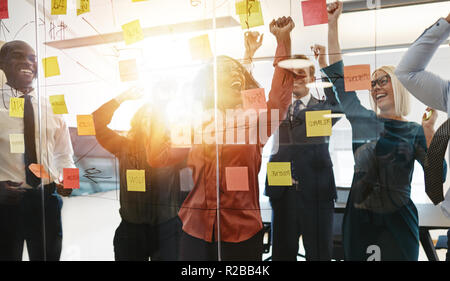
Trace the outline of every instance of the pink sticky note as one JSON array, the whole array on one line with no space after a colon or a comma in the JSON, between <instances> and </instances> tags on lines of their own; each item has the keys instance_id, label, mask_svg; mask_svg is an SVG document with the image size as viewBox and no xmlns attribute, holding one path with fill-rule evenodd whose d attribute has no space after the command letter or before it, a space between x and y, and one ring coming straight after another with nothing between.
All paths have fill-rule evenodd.
<instances>
[{"instance_id":1,"label":"pink sticky note","mask_svg":"<svg viewBox=\"0 0 450 281\"><path fill-rule=\"evenodd\" d=\"M63 178L64 188L67 189L78 189L80 188L79 173L79 169L77 168L63 168Z\"/></svg>"},{"instance_id":2,"label":"pink sticky note","mask_svg":"<svg viewBox=\"0 0 450 281\"><path fill-rule=\"evenodd\" d=\"M365 65L360 65L344 66L344 73L345 91L367 90L371 89L371 83L370 64L363 64Z\"/></svg>"},{"instance_id":3,"label":"pink sticky note","mask_svg":"<svg viewBox=\"0 0 450 281\"><path fill-rule=\"evenodd\" d=\"M315 25L324 24L328 23L328 15L327 11L326 0L309 0L307 1L302 1L301 6L302 4L302 11L304 26L308 26Z\"/></svg>"},{"instance_id":4,"label":"pink sticky note","mask_svg":"<svg viewBox=\"0 0 450 281\"><path fill-rule=\"evenodd\" d=\"M248 174L248 167L226 167L225 171L226 173L226 183L227 191L249 191Z\"/></svg>"},{"instance_id":5,"label":"pink sticky note","mask_svg":"<svg viewBox=\"0 0 450 281\"><path fill-rule=\"evenodd\" d=\"M9 18L8 9L8 0L0 0L0 19L5 19Z\"/></svg>"},{"instance_id":6,"label":"pink sticky note","mask_svg":"<svg viewBox=\"0 0 450 281\"><path fill-rule=\"evenodd\" d=\"M241 91L242 98L243 100L243 104L244 110L251 109L267 109L267 105L265 95L264 88L260 88L256 89L253 89Z\"/></svg>"}]
</instances>

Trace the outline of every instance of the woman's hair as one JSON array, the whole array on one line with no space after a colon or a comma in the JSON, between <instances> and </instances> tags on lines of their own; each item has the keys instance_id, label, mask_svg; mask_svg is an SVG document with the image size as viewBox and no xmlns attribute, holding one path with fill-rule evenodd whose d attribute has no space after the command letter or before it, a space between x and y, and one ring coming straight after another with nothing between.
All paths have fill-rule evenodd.
<instances>
[{"instance_id":1,"label":"woman's hair","mask_svg":"<svg viewBox=\"0 0 450 281\"><path fill-rule=\"evenodd\" d=\"M211 60L207 65L202 68L198 73L193 84L193 90L195 98L200 101L203 105L205 109L212 108L214 107L214 84L213 69L214 65ZM217 80L222 79L221 75L232 75L228 72L219 71L227 64L232 64L236 71L242 75L244 81L243 90L251 89L255 88L259 88L260 86L254 78L251 73L246 70L244 66L236 60L230 57L226 56L217 56L217 70L218 68L217 76Z\"/></svg>"},{"instance_id":2,"label":"woman's hair","mask_svg":"<svg viewBox=\"0 0 450 281\"><path fill-rule=\"evenodd\" d=\"M375 70L372 75L377 71L381 70L385 72L389 75L392 86L394 97L395 114L398 116L407 116L410 112L411 105L410 100L410 94L408 91L401 83L398 79L395 74L395 66L387 65L388 66L383 66ZM370 102L373 110L378 114L379 111L373 98L370 98Z\"/></svg>"}]
</instances>

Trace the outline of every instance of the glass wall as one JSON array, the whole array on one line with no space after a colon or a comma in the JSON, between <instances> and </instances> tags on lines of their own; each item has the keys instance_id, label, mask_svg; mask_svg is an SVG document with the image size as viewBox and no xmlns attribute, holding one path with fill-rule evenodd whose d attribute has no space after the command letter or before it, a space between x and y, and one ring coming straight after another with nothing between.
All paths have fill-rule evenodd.
<instances>
[{"instance_id":1,"label":"glass wall","mask_svg":"<svg viewBox=\"0 0 450 281\"><path fill-rule=\"evenodd\" d=\"M238 0L168 0L68 0L34 1L0 1L0 25L2 84L2 157L0 203L0 259L5 260L158 260L181 261L394 260L445 260L447 250L436 250L435 243L443 240L450 225L446 177L448 163L443 159L449 134L439 129L447 118L447 101L449 49L449 1L419 4L408 1L312 0L300 1ZM428 89L428 84L445 86Z\"/></svg>"}]
</instances>

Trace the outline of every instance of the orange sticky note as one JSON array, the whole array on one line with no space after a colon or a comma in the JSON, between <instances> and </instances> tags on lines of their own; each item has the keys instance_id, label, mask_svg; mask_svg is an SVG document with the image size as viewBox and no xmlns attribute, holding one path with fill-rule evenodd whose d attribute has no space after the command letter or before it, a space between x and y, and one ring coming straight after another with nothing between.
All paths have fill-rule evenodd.
<instances>
[{"instance_id":1,"label":"orange sticky note","mask_svg":"<svg viewBox=\"0 0 450 281\"><path fill-rule=\"evenodd\" d=\"M67 189L79 189L80 187L79 173L79 169L77 168L63 168L63 178L64 188Z\"/></svg>"},{"instance_id":2,"label":"orange sticky note","mask_svg":"<svg viewBox=\"0 0 450 281\"><path fill-rule=\"evenodd\" d=\"M363 64L365 65L360 65L344 66L344 73L345 91L367 90L371 90L371 83L370 64Z\"/></svg>"},{"instance_id":3,"label":"orange sticky note","mask_svg":"<svg viewBox=\"0 0 450 281\"><path fill-rule=\"evenodd\" d=\"M52 108L54 114L67 114L68 112L64 97L64 95L54 95L49 97L49 100L51 104Z\"/></svg>"},{"instance_id":4,"label":"orange sticky note","mask_svg":"<svg viewBox=\"0 0 450 281\"><path fill-rule=\"evenodd\" d=\"M213 55L211 49L208 33L203 35L192 38L189 40L190 52L193 60L206 60L212 57Z\"/></svg>"},{"instance_id":5,"label":"orange sticky note","mask_svg":"<svg viewBox=\"0 0 450 281\"><path fill-rule=\"evenodd\" d=\"M29 168L31 172L33 172L34 175L39 178L46 179L50 179L50 177L48 173L46 171L43 165L41 164L30 164L28 168Z\"/></svg>"},{"instance_id":6,"label":"orange sticky note","mask_svg":"<svg viewBox=\"0 0 450 281\"><path fill-rule=\"evenodd\" d=\"M44 76L47 77L55 76L60 75L60 71L57 58L55 55L54 57L50 57L42 59L44 71Z\"/></svg>"},{"instance_id":7,"label":"orange sticky note","mask_svg":"<svg viewBox=\"0 0 450 281\"><path fill-rule=\"evenodd\" d=\"M86 135L95 135L95 127L92 115L77 115L77 124L78 134L79 136Z\"/></svg>"},{"instance_id":8,"label":"orange sticky note","mask_svg":"<svg viewBox=\"0 0 450 281\"><path fill-rule=\"evenodd\" d=\"M126 171L127 185L127 190L130 191L146 192L145 183L145 170L128 170Z\"/></svg>"},{"instance_id":9,"label":"orange sticky note","mask_svg":"<svg viewBox=\"0 0 450 281\"><path fill-rule=\"evenodd\" d=\"M238 1L235 3L236 13L237 15L241 15L250 13L261 13L261 8L260 1L256 0L244 0L242 1Z\"/></svg>"},{"instance_id":10,"label":"orange sticky note","mask_svg":"<svg viewBox=\"0 0 450 281\"><path fill-rule=\"evenodd\" d=\"M77 0L77 7L76 5L77 11L77 16L85 13L90 12L90 0Z\"/></svg>"},{"instance_id":11,"label":"orange sticky note","mask_svg":"<svg viewBox=\"0 0 450 281\"><path fill-rule=\"evenodd\" d=\"M269 162L267 163L267 167L268 185L271 186L292 186L291 163L289 162Z\"/></svg>"},{"instance_id":12,"label":"orange sticky note","mask_svg":"<svg viewBox=\"0 0 450 281\"><path fill-rule=\"evenodd\" d=\"M248 167L226 167L225 171L226 175L226 183L227 191L249 191L248 172Z\"/></svg>"},{"instance_id":13,"label":"orange sticky note","mask_svg":"<svg viewBox=\"0 0 450 281\"><path fill-rule=\"evenodd\" d=\"M256 89L253 89L241 91L241 93L243 101L243 106L245 110L248 109L267 109L267 105L265 95L264 88L260 88Z\"/></svg>"},{"instance_id":14,"label":"orange sticky note","mask_svg":"<svg viewBox=\"0 0 450 281\"><path fill-rule=\"evenodd\" d=\"M139 75L138 75L136 59L128 59L130 60L125 60L119 61L119 68L120 78L122 82L130 81L134 81L139 79Z\"/></svg>"},{"instance_id":15,"label":"orange sticky note","mask_svg":"<svg viewBox=\"0 0 450 281\"><path fill-rule=\"evenodd\" d=\"M304 26L308 26L315 25L324 24L328 23L328 15L327 11L326 0L310 0L301 2L303 19Z\"/></svg>"},{"instance_id":16,"label":"orange sticky note","mask_svg":"<svg viewBox=\"0 0 450 281\"><path fill-rule=\"evenodd\" d=\"M331 114L331 110L323 110L321 111L309 111L305 112L306 126L306 133L307 137L330 136L331 136L332 132L332 119L329 117L324 117Z\"/></svg>"},{"instance_id":17,"label":"orange sticky note","mask_svg":"<svg viewBox=\"0 0 450 281\"><path fill-rule=\"evenodd\" d=\"M51 14L54 15L61 15L66 14L67 10L67 0L52 0L51 3Z\"/></svg>"},{"instance_id":18,"label":"orange sticky note","mask_svg":"<svg viewBox=\"0 0 450 281\"><path fill-rule=\"evenodd\" d=\"M143 32L139 20L135 20L126 24L122 25L123 35L126 45L129 45L135 43L144 39Z\"/></svg>"},{"instance_id":19,"label":"orange sticky note","mask_svg":"<svg viewBox=\"0 0 450 281\"><path fill-rule=\"evenodd\" d=\"M12 117L23 118L24 116L24 98L19 98L11 97L10 99L9 116Z\"/></svg>"}]
</instances>

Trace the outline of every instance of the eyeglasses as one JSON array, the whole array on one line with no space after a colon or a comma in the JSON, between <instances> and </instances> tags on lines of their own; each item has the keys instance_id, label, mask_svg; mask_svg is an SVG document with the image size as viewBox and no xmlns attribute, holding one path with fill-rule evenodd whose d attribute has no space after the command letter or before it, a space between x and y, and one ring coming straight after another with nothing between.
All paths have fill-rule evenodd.
<instances>
[{"instance_id":1,"label":"eyeglasses","mask_svg":"<svg viewBox=\"0 0 450 281\"><path fill-rule=\"evenodd\" d=\"M390 77L389 75L385 75L377 79L371 81L371 83L372 91L376 86L377 84L381 87L385 86L390 81Z\"/></svg>"}]
</instances>

